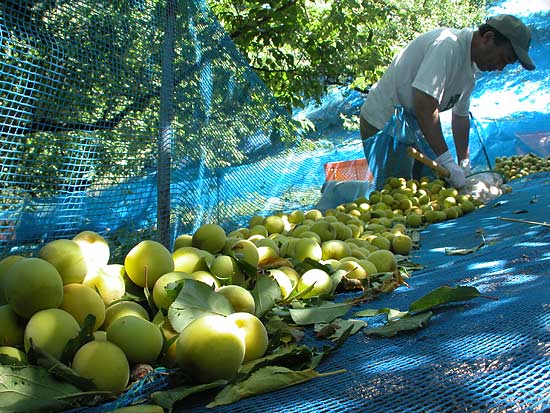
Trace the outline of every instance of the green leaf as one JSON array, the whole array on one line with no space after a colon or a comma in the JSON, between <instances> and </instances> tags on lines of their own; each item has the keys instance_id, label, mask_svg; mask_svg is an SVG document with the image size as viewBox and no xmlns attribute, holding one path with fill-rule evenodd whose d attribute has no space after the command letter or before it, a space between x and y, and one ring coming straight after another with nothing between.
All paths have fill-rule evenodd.
<instances>
[{"instance_id":1,"label":"green leaf","mask_svg":"<svg viewBox=\"0 0 550 413\"><path fill-rule=\"evenodd\" d=\"M397 318L401 318L407 315L409 313L406 311L404 312L399 310L388 308L383 308L379 309L368 309L360 311L354 314L357 317L371 317L376 316L382 314L387 314L387 320L390 321Z\"/></svg>"},{"instance_id":2,"label":"green leaf","mask_svg":"<svg viewBox=\"0 0 550 413\"><path fill-rule=\"evenodd\" d=\"M369 329L365 330L365 334L370 335L377 335L387 337L392 337L403 331L415 330L423 327L427 324L433 313L428 311L414 316L408 316L389 322L384 326Z\"/></svg>"},{"instance_id":3,"label":"green leaf","mask_svg":"<svg viewBox=\"0 0 550 413\"><path fill-rule=\"evenodd\" d=\"M267 366L274 365L298 369L309 367L312 357L312 352L310 348L306 346L300 346L292 345L287 347L280 347L272 353L262 358L250 361L242 365L239 371L239 376L248 375L254 371Z\"/></svg>"},{"instance_id":4,"label":"green leaf","mask_svg":"<svg viewBox=\"0 0 550 413\"><path fill-rule=\"evenodd\" d=\"M53 376L65 382L70 383L82 390L96 390L96 384L91 380L83 377L79 375L73 370L66 365L62 363L50 354L36 346L31 339L31 347L28 352L29 359L36 365L46 368Z\"/></svg>"},{"instance_id":5,"label":"green leaf","mask_svg":"<svg viewBox=\"0 0 550 413\"><path fill-rule=\"evenodd\" d=\"M200 281L190 279L185 281L183 287L168 311L168 317L172 326L176 332L180 332L190 323L199 317L210 314L229 315L235 310L226 297L214 291L212 287Z\"/></svg>"},{"instance_id":6,"label":"green leaf","mask_svg":"<svg viewBox=\"0 0 550 413\"><path fill-rule=\"evenodd\" d=\"M155 403L166 409L172 409L174 404L194 394L210 390L227 384L227 380L218 380L210 383L193 386L181 386L166 390L153 392L150 396Z\"/></svg>"},{"instance_id":7,"label":"green leaf","mask_svg":"<svg viewBox=\"0 0 550 413\"><path fill-rule=\"evenodd\" d=\"M69 364L73 359L75 354L80 347L89 342L94 340L94 334L93 336L95 322L96 318L93 314L88 314L85 318L83 324L79 333L75 338L70 339L66 345L60 358L60 361L65 364Z\"/></svg>"},{"instance_id":8,"label":"green leaf","mask_svg":"<svg viewBox=\"0 0 550 413\"><path fill-rule=\"evenodd\" d=\"M207 405L208 408L230 404L242 399L252 396L262 394L305 382L314 378L327 375L332 373L320 373L312 369L308 369L299 371L295 371L285 367L279 366L267 366L252 373L248 379L225 387L215 398L215 400Z\"/></svg>"},{"instance_id":9,"label":"green leaf","mask_svg":"<svg viewBox=\"0 0 550 413\"><path fill-rule=\"evenodd\" d=\"M292 320L299 325L303 325L319 323L329 323L335 319L343 316L349 311L352 306L352 303L336 303L327 301L322 303L321 306L289 309Z\"/></svg>"},{"instance_id":10,"label":"green leaf","mask_svg":"<svg viewBox=\"0 0 550 413\"><path fill-rule=\"evenodd\" d=\"M452 302L463 301L482 296L476 288L468 286L458 286L456 287L442 286L430 292L418 300L412 303L409 308L409 312L413 313L417 313L431 309L440 305Z\"/></svg>"},{"instance_id":11,"label":"green leaf","mask_svg":"<svg viewBox=\"0 0 550 413\"><path fill-rule=\"evenodd\" d=\"M16 367L0 365L0 413L27 413L50 412L66 410L77 405L76 401L90 401L104 392L96 392L82 393L80 389L72 384L55 379L47 370L41 367L33 366Z\"/></svg>"},{"instance_id":12,"label":"green leaf","mask_svg":"<svg viewBox=\"0 0 550 413\"><path fill-rule=\"evenodd\" d=\"M255 302L255 315L259 318L263 317L267 312L271 310L282 297L281 290L278 284L271 276L264 274L259 274L254 287L251 292Z\"/></svg>"},{"instance_id":13,"label":"green leaf","mask_svg":"<svg viewBox=\"0 0 550 413\"><path fill-rule=\"evenodd\" d=\"M351 319L337 319L330 323L318 323L314 325L314 330L317 334L317 336L328 328L330 329L330 333L321 338L326 338L333 341L338 341L349 328L349 335L355 334L361 329L367 325L366 321Z\"/></svg>"}]
</instances>

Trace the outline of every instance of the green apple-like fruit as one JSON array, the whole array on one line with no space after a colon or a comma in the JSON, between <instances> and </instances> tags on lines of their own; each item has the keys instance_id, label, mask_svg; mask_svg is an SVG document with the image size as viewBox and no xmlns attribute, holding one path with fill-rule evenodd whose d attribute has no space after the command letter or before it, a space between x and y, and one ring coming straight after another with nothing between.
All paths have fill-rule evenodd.
<instances>
[{"instance_id":1,"label":"green apple-like fruit","mask_svg":"<svg viewBox=\"0 0 550 413\"><path fill-rule=\"evenodd\" d=\"M192 246L199 249L207 251L211 253L216 253L222 250L226 241L226 234L223 228L216 224L208 223L200 226L192 235Z\"/></svg>"},{"instance_id":2,"label":"green apple-like fruit","mask_svg":"<svg viewBox=\"0 0 550 413\"><path fill-rule=\"evenodd\" d=\"M336 259L338 260L347 256L351 256L351 251L350 246L341 240L329 240L321 243L322 253L322 260L332 259Z\"/></svg>"},{"instance_id":3,"label":"green apple-like fruit","mask_svg":"<svg viewBox=\"0 0 550 413\"><path fill-rule=\"evenodd\" d=\"M110 248L108 243L105 238L96 232L88 230L80 232L71 239L78 244L84 257L87 267L87 275L91 275L98 271L102 266L107 265L110 257Z\"/></svg>"},{"instance_id":4,"label":"green apple-like fruit","mask_svg":"<svg viewBox=\"0 0 550 413\"><path fill-rule=\"evenodd\" d=\"M215 289L220 287L221 285L220 281L210 272L209 271L199 270L200 271L196 271L191 274L192 278L208 285Z\"/></svg>"},{"instance_id":5,"label":"green apple-like fruit","mask_svg":"<svg viewBox=\"0 0 550 413\"><path fill-rule=\"evenodd\" d=\"M378 250L370 253L367 258L370 261L374 264L379 272L394 272L397 268L397 262L395 256L392 251L386 250Z\"/></svg>"},{"instance_id":6,"label":"green apple-like fruit","mask_svg":"<svg viewBox=\"0 0 550 413\"><path fill-rule=\"evenodd\" d=\"M24 363L28 363L27 357L25 353L19 349L15 347L9 346L0 346L0 355L4 355L12 358L20 362Z\"/></svg>"},{"instance_id":7,"label":"green apple-like fruit","mask_svg":"<svg viewBox=\"0 0 550 413\"><path fill-rule=\"evenodd\" d=\"M5 293L8 302L16 313L22 317L28 319L34 314L39 311L50 308L56 308L60 306L63 299L63 281L59 273L55 267L47 261L40 258L25 258L14 263L10 270L10 275L7 280Z\"/></svg>"},{"instance_id":8,"label":"green apple-like fruit","mask_svg":"<svg viewBox=\"0 0 550 413\"><path fill-rule=\"evenodd\" d=\"M176 346L176 362L185 371L194 376L195 380L201 383L209 383L219 379L231 379L236 375L243 362L246 349L244 334L234 321L221 315L207 315L192 321L180 334Z\"/></svg>"},{"instance_id":9,"label":"green apple-like fruit","mask_svg":"<svg viewBox=\"0 0 550 413\"><path fill-rule=\"evenodd\" d=\"M251 266L257 268L259 261L259 255L258 250L256 246L252 241L248 240L237 240L231 248L231 252L233 252L238 259L245 262Z\"/></svg>"},{"instance_id":10,"label":"green apple-like fruit","mask_svg":"<svg viewBox=\"0 0 550 413\"><path fill-rule=\"evenodd\" d=\"M77 336L80 331L80 327L78 323L72 315L65 311L57 308L52 308L37 312L30 318L25 328L24 339L24 343L25 351L28 352L32 344L47 352L59 360L68 341Z\"/></svg>"},{"instance_id":11,"label":"green apple-like fruit","mask_svg":"<svg viewBox=\"0 0 550 413\"><path fill-rule=\"evenodd\" d=\"M335 239L336 235L336 230L333 224L325 220L318 220L310 227L310 231L317 233L320 237L322 242Z\"/></svg>"},{"instance_id":12,"label":"green apple-like fruit","mask_svg":"<svg viewBox=\"0 0 550 413\"><path fill-rule=\"evenodd\" d=\"M287 274L283 271L279 269L272 269L268 272L275 280L279 286L281 291L282 299L286 299L290 296L294 289L295 284L293 284L291 280Z\"/></svg>"},{"instance_id":13,"label":"green apple-like fruit","mask_svg":"<svg viewBox=\"0 0 550 413\"><path fill-rule=\"evenodd\" d=\"M13 310L10 305L0 305L0 346L17 346L23 343L24 330L25 326L25 321L18 316Z\"/></svg>"},{"instance_id":14,"label":"green apple-like fruit","mask_svg":"<svg viewBox=\"0 0 550 413\"><path fill-rule=\"evenodd\" d=\"M322 249L320 245L315 241L311 239L306 238L296 240L294 247L294 252L293 257L299 261L304 261L307 257L315 261L318 261L322 259Z\"/></svg>"},{"instance_id":15,"label":"green apple-like fruit","mask_svg":"<svg viewBox=\"0 0 550 413\"><path fill-rule=\"evenodd\" d=\"M161 352L163 345L163 336L158 326L151 322L140 317L129 315L117 319L111 323L107 329L107 340L121 348L128 360L131 364L142 363L152 363L157 359Z\"/></svg>"},{"instance_id":16,"label":"green apple-like fruit","mask_svg":"<svg viewBox=\"0 0 550 413\"><path fill-rule=\"evenodd\" d=\"M99 391L109 391L118 396L124 390L128 383L130 375L130 367L127 359L123 351L116 345L108 341L100 341L94 340L83 345L75 354L72 363L72 368L81 376L89 379L93 381Z\"/></svg>"},{"instance_id":17,"label":"green apple-like fruit","mask_svg":"<svg viewBox=\"0 0 550 413\"><path fill-rule=\"evenodd\" d=\"M180 272L185 272L190 274L196 271L203 270L208 270L208 265L205 257L203 253L198 248L192 247L182 247L174 251L173 255L172 253L174 264L174 270Z\"/></svg>"},{"instance_id":18,"label":"green apple-like fruit","mask_svg":"<svg viewBox=\"0 0 550 413\"><path fill-rule=\"evenodd\" d=\"M210 266L210 271L216 278L220 280L222 284L236 284L241 285L244 281L244 275L242 271L239 267L236 260L230 256L222 254L215 256Z\"/></svg>"},{"instance_id":19,"label":"green apple-like fruit","mask_svg":"<svg viewBox=\"0 0 550 413\"><path fill-rule=\"evenodd\" d=\"M176 250L183 247L188 247L192 246L192 234L182 234L175 239L174 244L173 250L175 251Z\"/></svg>"},{"instance_id":20,"label":"green apple-like fruit","mask_svg":"<svg viewBox=\"0 0 550 413\"><path fill-rule=\"evenodd\" d=\"M227 285L219 288L215 291L226 297L236 312L246 312L254 315L255 309L255 302L254 298L250 292L243 287L236 285Z\"/></svg>"},{"instance_id":21,"label":"green apple-like fruit","mask_svg":"<svg viewBox=\"0 0 550 413\"><path fill-rule=\"evenodd\" d=\"M104 322L105 318L105 305L100 295L93 289L82 284L78 284L68 284L64 286L63 300L60 308L66 311L74 317L81 327L84 325L84 322L89 313L95 317L95 322L93 328L94 331L98 329Z\"/></svg>"},{"instance_id":22,"label":"green apple-like fruit","mask_svg":"<svg viewBox=\"0 0 550 413\"><path fill-rule=\"evenodd\" d=\"M7 284L7 280L10 274L10 269L13 264L18 261L24 258L24 257L17 255L12 255L5 258L0 261L0 305L8 303L5 294L5 285Z\"/></svg>"},{"instance_id":23,"label":"green apple-like fruit","mask_svg":"<svg viewBox=\"0 0 550 413\"><path fill-rule=\"evenodd\" d=\"M279 257L278 249L276 249L270 246L264 245L257 247L259 259L257 264L261 266L269 264L278 259Z\"/></svg>"},{"instance_id":24,"label":"green apple-like fruit","mask_svg":"<svg viewBox=\"0 0 550 413\"><path fill-rule=\"evenodd\" d=\"M145 287L146 284L149 289L152 289L155 283L160 276L169 272L174 271L174 261L172 255L166 247L160 243L152 240L144 240L133 247L127 254L124 261L124 265L128 276L133 283L140 287Z\"/></svg>"},{"instance_id":25,"label":"green apple-like fruit","mask_svg":"<svg viewBox=\"0 0 550 413\"><path fill-rule=\"evenodd\" d=\"M119 318L130 315L143 318L143 319L148 321L150 320L149 315L146 309L138 303L133 301L121 301L111 305L106 309L104 322L101 328L106 331L111 324L113 322Z\"/></svg>"},{"instance_id":26,"label":"green apple-like fruit","mask_svg":"<svg viewBox=\"0 0 550 413\"><path fill-rule=\"evenodd\" d=\"M267 349L269 341L267 331L263 323L255 316L246 312L237 312L227 316L231 321L232 319L244 335L245 347L245 354L243 362L246 362L260 358L264 355Z\"/></svg>"},{"instance_id":27,"label":"green apple-like fruit","mask_svg":"<svg viewBox=\"0 0 550 413\"><path fill-rule=\"evenodd\" d=\"M76 283L81 283L84 279L88 271L86 259L80 247L75 241L67 239L59 239L49 242L39 250L38 257L47 261L53 265L57 270L63 281L63 284Z\"/></svg>"},{"instance_id":28,"label":"green apple-like fruit","mask_svg":"<svg viewBox=\"0 0 550 413\"><path fill-rule=\"evenodd\" d=\"M345 276L350 279L356 279L361 280L367 278L367 274L365 270L358 262L352 261L343 261L338 268L338 270L342 270L346 271Z\"/></svg>"},{"instance_id":29,"label":"green apple-like fruit","mask_svg":"<svg viewBox=\"0 0 550 413\"><path fill-rule=\"evenodd\" d=\"M302 298L309 298L316 297L321 295L330 293L332 290L332 281L329 275L324 271L320 269L311 269L303 273L297 285L297 291L300 293L306 290L310 287L313 286L311 290L302 296Z\"/></svg>"},{"instance_id":30,"label":"green apple-like fruit","mask_svg":"<svg viewBox=\"0 0 550 413\"><path fill-rule=\"evenodd\" d=\"M284 221L282 217L277 215L270 215L265 218L263 224L267 230L269 234L277 233L281 233L285 230L285 225Z\"/></svg>"},{"instance_id":31,"label":"green apple-like fruit","mask_svg":"<svg viewBox=\"0 0 550 413\"><path fill-rule=\"evenodd\" d=\"M167 287L175 287L179 283L186 279L193 279L192 275L184 272L174 271L165 274L160 277L156 282L153 288L153 301L156 306L161 309L168 310L168 309L175 299L176 298L168 294Z\"/></svg>"},{"instance_id":32,"label":"green apple-like fruit","mask_svg":"<svg viewBox=\"0 0 550 413\"><path fill-rule=\"evenodd\" d=\"M87 276L83 283L83 284L97 291L107 307L113 302L122 298L126 292L125 273L125 267L120 264L108 264L101 267L93 276L89 277Z\"/></svg>"}]
</instances>

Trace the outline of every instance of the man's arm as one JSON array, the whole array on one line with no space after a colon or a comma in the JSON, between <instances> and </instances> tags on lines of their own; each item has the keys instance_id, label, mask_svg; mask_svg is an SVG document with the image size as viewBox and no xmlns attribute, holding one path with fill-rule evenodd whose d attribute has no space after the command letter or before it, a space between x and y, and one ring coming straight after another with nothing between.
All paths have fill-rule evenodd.
<instances>
[{"instance_id":1,"label":"man's arm","mask_svg":"<svg viewBox=\"0 0 550 413\"><path fill-rule=\"evenodd\" d=\"M468 116L460 116L453 113L452 116L452 130L455 147L459 163L464 160L469 160L469 140L470 120Z\"/></svg>"},{"instance_id":2,"label":"man's arm","mask_svg":"<svg viewBox=\"0 0 550 413\"><path fill-rule=\"evenodd\" d=\"M421 130L423 133L428 143L435 153L438 156L448 151L448 147L443 136L440 120L437 100L433 97L413 87L413 101L417 119Z\"/></svg>"}]
</instances>

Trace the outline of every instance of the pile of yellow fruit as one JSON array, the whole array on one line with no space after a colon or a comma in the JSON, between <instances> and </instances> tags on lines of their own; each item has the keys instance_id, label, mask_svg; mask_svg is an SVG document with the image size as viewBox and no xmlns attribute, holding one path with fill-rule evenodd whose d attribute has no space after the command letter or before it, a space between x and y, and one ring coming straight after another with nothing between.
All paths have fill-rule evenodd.
<instances>
[{"instance_id":1,"label":"pile of yellow fruit","mask_svg":"<svg viewBox=\"0 0 550 413\"><path fill-rule=\"evenodd\" d=\"M505 156L495 158L495 165L494 170L500 173L508 180L512 180L524 177L531 174L550 171L550 157L542 157L531 153L524 155L515 155L507 157Z\"/></svg>"},{"instance_id":2,"label":"pile of yellow fruit","mask_svg":"<svg viewBox=\"0 0 550 413\"><path fill-rule=\"evenodd\" d=\"M235 377L242 364L265 356L269 343L268 332L251 291L257 274L267 274L280 288L279 304L332 296L338 287L331 276L335 271L344 270L346 279L366 281L376 274L396 272L400 257L409 255L415 246L411 234L428 224L456 218L475 209L478 204L441 180L390 178L382 190L324 212L314 209L252 217L247 226L226 233L221 226L211 223L202 224L194 233L177 236L172 251L156 241L144 240L133 246L120 263L111 263L109 243L95 231L85 231L70 239L58 239L45 244L34 257L11 255L0 260L0 353L25 362L29 350L35 346L61 360L68 342L79 334L89 314L94 316L93 339L83 344L66 363L80 375L93 381L98 389L118 395L131 383L131 370L141 364L179 366L199 384ZM228 314L202 314L184 325L171 323L169 313L177 295L177 287L187 283L205 283L232 311ZM132 301L128 291L145 291L150 300ZM319 266L303 266L303 262L317 262Z\"/></svg>"}]
</instances>

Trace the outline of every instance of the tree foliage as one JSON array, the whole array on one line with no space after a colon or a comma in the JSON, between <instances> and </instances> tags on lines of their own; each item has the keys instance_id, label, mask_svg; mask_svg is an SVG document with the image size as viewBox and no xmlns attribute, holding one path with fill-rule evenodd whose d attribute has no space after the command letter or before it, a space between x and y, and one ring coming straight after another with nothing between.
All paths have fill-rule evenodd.
<instances>
[{"instance_id":1,"label":"tree foliage","mask_svg":"<svg viewBox=\"0 0 550 413\"><path fill-rule=\"evenodd\" d=\"M212 9L232 39L247 58L250 64L271 89L281 103L289 107L298 107L311 98L319 100L331 84L347 85L364 90L377 80L398 50L420 33L439 26L458 27L472 27L481 22L485 12L487 0L318 0L267 0L260 2L252 0L211 0Z\"/></svg>"}]
</instances>

